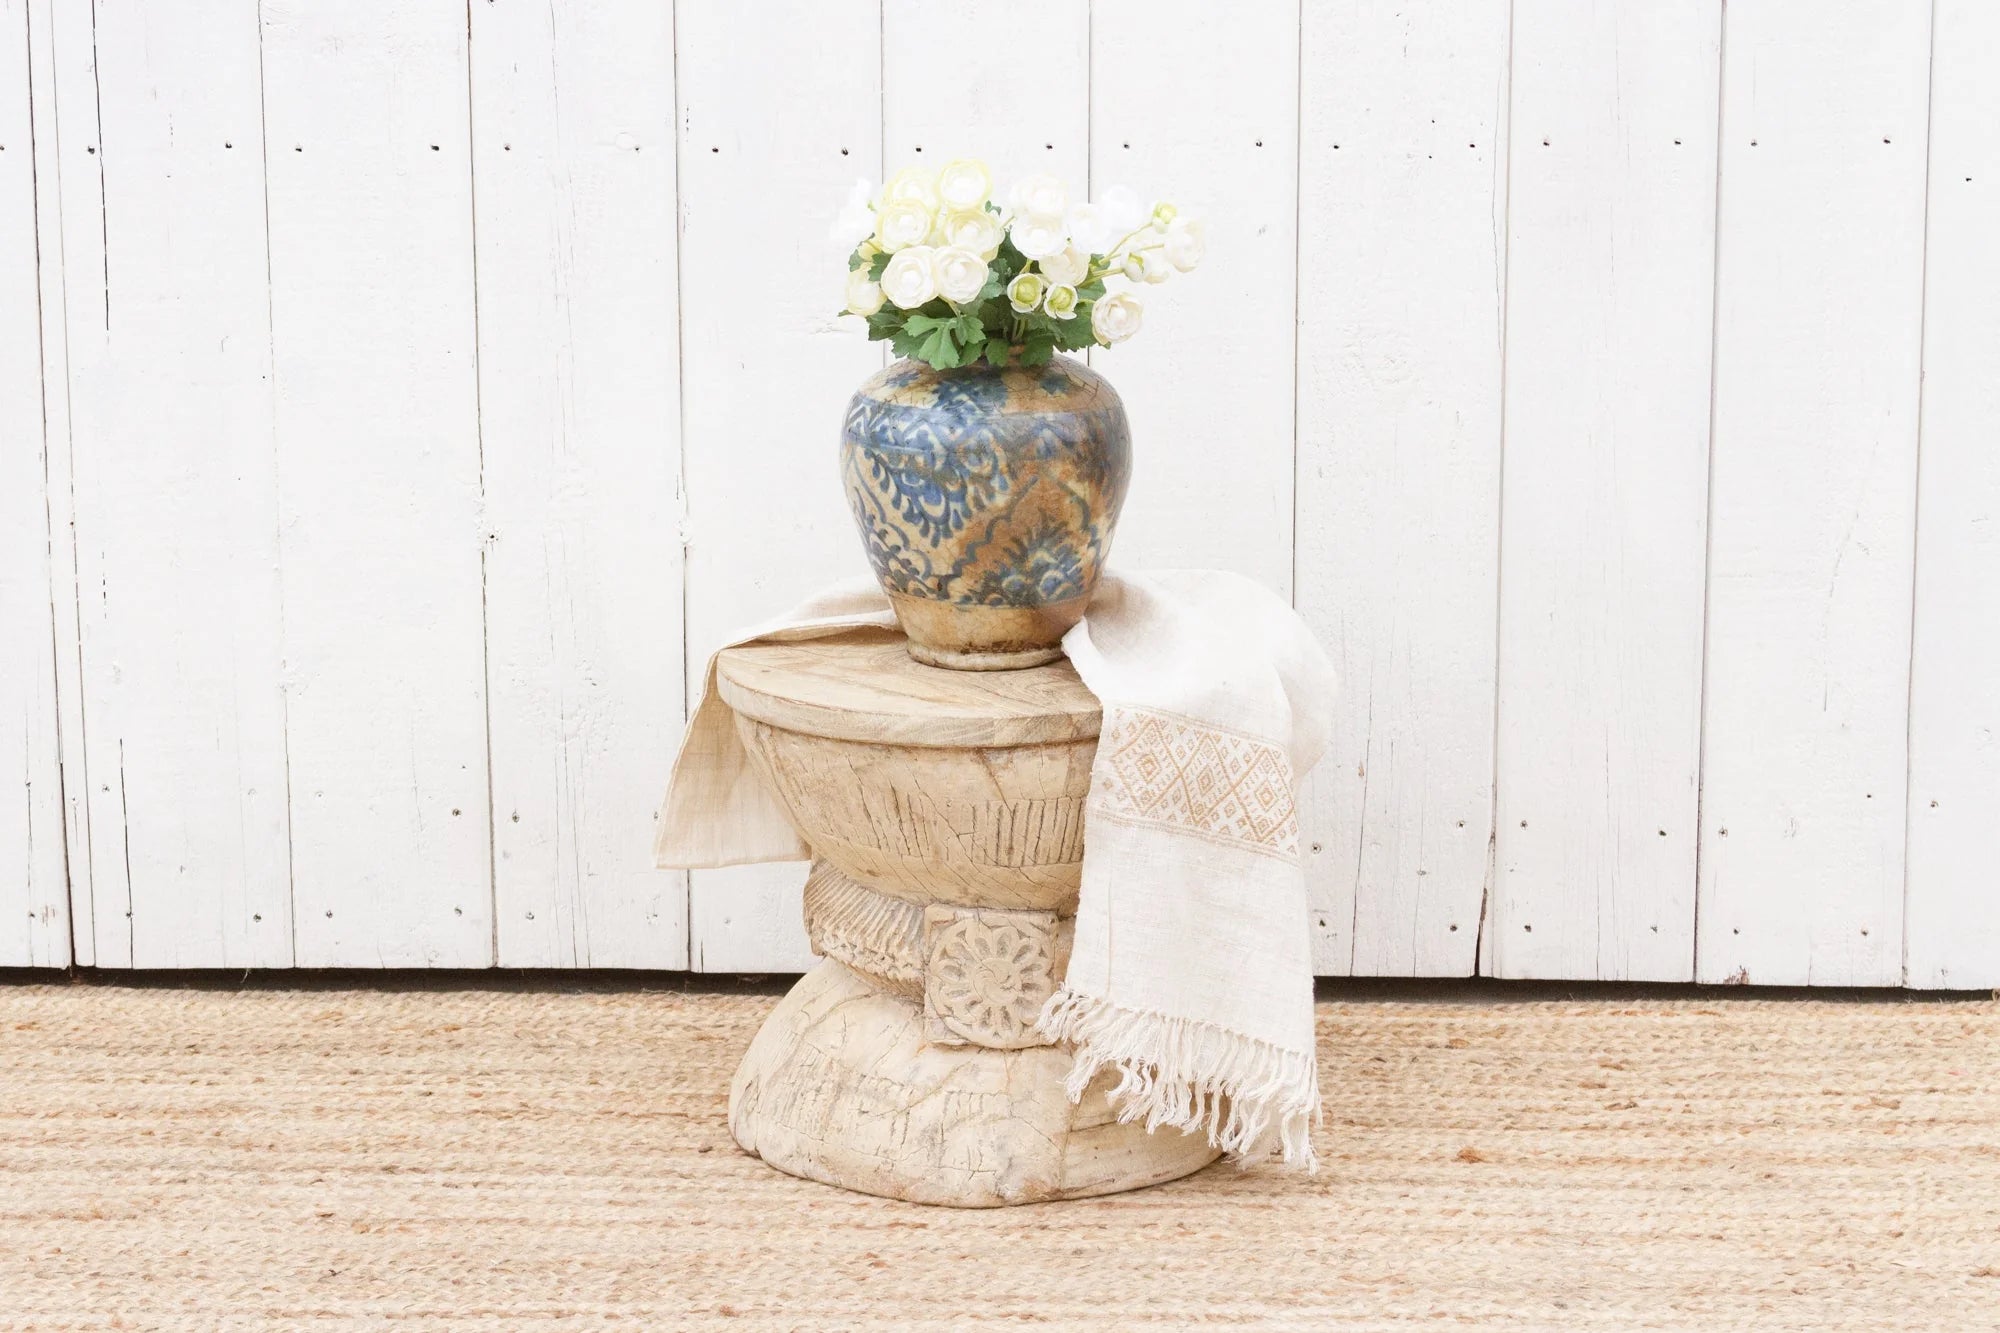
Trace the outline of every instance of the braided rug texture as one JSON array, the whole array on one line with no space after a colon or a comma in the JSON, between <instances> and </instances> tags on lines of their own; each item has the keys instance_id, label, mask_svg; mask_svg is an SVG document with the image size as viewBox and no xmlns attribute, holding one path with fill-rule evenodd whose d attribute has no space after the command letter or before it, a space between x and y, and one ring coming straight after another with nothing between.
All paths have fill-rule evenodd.
<instances>
[{"instance_id":1,"label":"braided rug texture","mask_svg":"<svg viewBox=\"0 0 2000 1333\"><path fill-rule=\"evenodd\" d=\"M0 1329L958 1329L994 1325L1110 1330L1187 1327L1674 1330L2000 1328L2000 1004L1759 1000L1321 1003L1319 1031L1326 1110L1315 1179L1219 1166L1179 1183L1099 1200L967 1213L862 1197L786 1177L737 1152L725 1132L725 1087L770 995L452 991L206 991L86 986L0 987Z\"/></svg>"}]
</instances>

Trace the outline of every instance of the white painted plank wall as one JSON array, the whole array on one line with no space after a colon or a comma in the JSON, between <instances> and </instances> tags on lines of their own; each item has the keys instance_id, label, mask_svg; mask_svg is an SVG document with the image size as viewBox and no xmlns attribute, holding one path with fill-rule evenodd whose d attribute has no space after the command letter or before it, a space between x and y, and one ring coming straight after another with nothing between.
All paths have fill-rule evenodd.
<instances>
[{"instance_id":1,"label":"white painted plank wall","mask_svg":"<svg viewBox=\"0 0 2000 1333\"><path fill-rule=\"evenodd\" d=\"M1938 0L1932 44L1927 265L1910 731L1909 840L1905 940L1908 985L1922 987L2000 987L2000 677L2000 347L2000 104L2000 10L1981 0Z\"/></svg>"},{"instance_id":2,"label":"white painted plank wall","mask_svg":"<svg viewBox=\"0 0 2000 1333\"><path fill-rule=\"evenodd\" d=\"M0 966L62 967L71 961L57 733L54 624L50 582L37 255L31 241L35 234L35 174L26 0L0 0L0 238L0 349L0 563L0 774L0 948Z\"/></svg>"},{"instance_id":3,"label":"white painted plank wall","mask_svg":"<svg viewBox=\"0 0 2000 1333\"><path fill-rule=\"evenodd\" d=\"M658 798L654 776L683 719L673 36L671 7L497 0L471 7L473 189L479 338L479 400L487 527L487 640L490 663L497 959L502 966L686 966L686 876L653 868L648 837Z\"/></svg>"},{"instance_id":4,"label":"white painted plank wall","mask_svg":"<svg viewBox=\"0 0 2000 1333\"><path fill-rule=\"evenodd\" d=\"M483 612L481 453L475 379L474 271L465 6L436 1L368 0L331 7L311 0L263 0L263 35L277 428L279 441L296 947L299 966L484 966L494 962Z\"/></svg>"},{"instance_id":5,"label":"white painted plank wall","mask_svg":"<svg viewBox=\"0 0 2000 1333\"><path fill-rule=\"evenodd\" d=\"M1333 745L1308 787L1304 812L1318 969L1333 974L1464 975L1474 968L1491 828L1505 218L1508 7L1504 0L1398 5L1346 0L1303 6L1300 152L1296 604L1320 636L1343 680Z\"/></svg>"},{"instance_id":6,"label":"white painted plank wall","mask_svg":"<svg viewBox=\"0 0 2000 1333\"><path fill-rule=\"evenodd\" d=\"M1624 7L1585 0L1516 0L1513 15L1503 499L1501 517L1495 864L1488 928L1495 976L1689 980L1693 963L1720 0Z\"/></svg>"},{"instance_id":7,"label":"white painted plank wall","mask_svg":"<svg viewBox=\"0 0 2000 1333\"><path fill-rule=\"evenodd\" d=\"M0 0L0 199L0 478L10 564L0 575L0 756L19 761L25 799L0 816L0 961L134 965L799 967L798 865L670 875L647 865L652 806L702 663L728 633L863 565L833 474L840 405L884 358L837 309L841 274L823 224L853 178L976 151L1000 167L1167 193L1211 224L1211 262L1149 298L1147 338L1093 358L1128 398L1140 452L1120 562L1229 565L1292 594L1344 670L1339 736L1307 799L1317 961L1327 973L1736 979L1963 986L2000 983L1992 809L2000 790L1993 388L1997 26L1979 5L1940 0L1934 44L1924 8L1880 0L1744 5L1256 0L1213 25L1131 3L525 4Z\"/></svg>"},{"instance_id":8,"label":"white painted plank wall","mask_svg":"<svg viewBox=\"0 0 2000 1333\"><path fill-rule=\"evenodd\" d=\"M1885 985L1901 983L1907 733L1924 230L1929 9L1895 0L1777 0L1727 7L1724 28L1697 979L1710 982Z\"/></svg>"}]
</instances>

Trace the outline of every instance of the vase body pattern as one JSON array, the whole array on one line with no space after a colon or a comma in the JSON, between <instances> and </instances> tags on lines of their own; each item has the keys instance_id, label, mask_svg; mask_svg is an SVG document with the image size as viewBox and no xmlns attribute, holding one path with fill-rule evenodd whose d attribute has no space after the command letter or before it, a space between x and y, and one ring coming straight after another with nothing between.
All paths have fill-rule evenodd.
<instances>
[{"instance_id":1,"label":"vase body pattern","mask_svg":"<svg viewBox=\"0 0 2000 1333\"><path fill-rule=\"evenodd\" d=\"M842 434L842 471L847 496L874 571L891 601L915 659L933 665L973 670L1027 667L1059 657L1061 638L1081 617L1106 558L1130 477L1130 433L1123 406L1110 384L1081 362L1058 356L1042 367L970 367L942 372L920 362L901 360L866 382L850 402Z\"/></svg>"}]
</instances>

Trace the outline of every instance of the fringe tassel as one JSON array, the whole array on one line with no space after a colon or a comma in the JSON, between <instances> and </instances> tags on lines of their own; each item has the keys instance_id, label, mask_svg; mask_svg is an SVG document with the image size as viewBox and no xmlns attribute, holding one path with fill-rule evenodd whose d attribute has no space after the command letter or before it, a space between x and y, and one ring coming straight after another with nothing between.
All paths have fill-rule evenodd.
<instances>
[{"instance_id":1,"label":"fringe tassel","mask_svg":"<svg viewBox=\"0 0 2000 1333\"><path fill-rule=\"evenodd\" d=\"M1123 1124L1143 1119L1149 1133L1163 1125L1205 1134L1209 1142L1243 1165L1279 1153L1285 1165L1317 1171L1310 1130L1321 1118L1315 1054L1290 1051L1207 1023L1127 1008L1064 988L1051 997L1036 1022L1040 1032L1053 1041L1074 1044L1077 1058L1065 1086L1071 1102L1077 1102L1101 1068L1111 1067L1120 1077L1109 1097Z\"/></svg>"}]
</instances>

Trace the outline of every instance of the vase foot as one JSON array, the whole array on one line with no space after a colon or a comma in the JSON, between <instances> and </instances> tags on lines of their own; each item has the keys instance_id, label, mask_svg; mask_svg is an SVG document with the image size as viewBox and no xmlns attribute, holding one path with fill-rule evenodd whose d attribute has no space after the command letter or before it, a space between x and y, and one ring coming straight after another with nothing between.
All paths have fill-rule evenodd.
<instances>
[{"instance_id":1,"label":"vase foot","mask_svg":"<svg viewBox=\"0 0 2000 1333\"><path fill-rule=\"evenodd\" d=\"M990 651L928 647L908 639L907 646L910 656L920 663L945 669L968 671L999 671L1023 669L1046 664L1060 659L1063 655L1062 646L1005 651Z\"/></svg>"}]
</instances>

